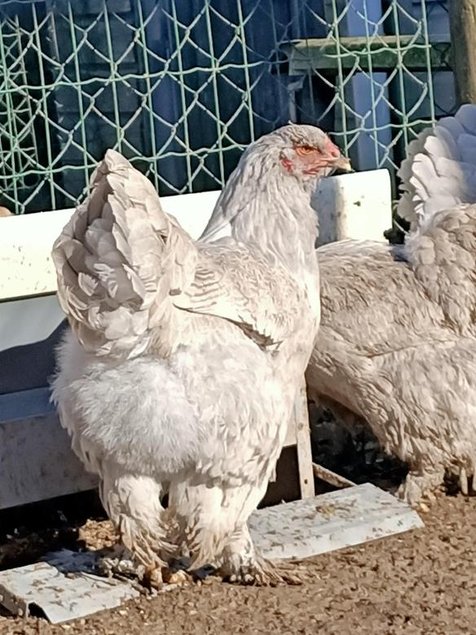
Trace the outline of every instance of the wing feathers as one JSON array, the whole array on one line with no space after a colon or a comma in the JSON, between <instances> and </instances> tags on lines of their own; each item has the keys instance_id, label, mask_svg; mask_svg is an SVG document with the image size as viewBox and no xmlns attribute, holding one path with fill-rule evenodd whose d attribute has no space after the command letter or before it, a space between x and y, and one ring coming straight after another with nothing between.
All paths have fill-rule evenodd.
<instances>
[{"instance_id":1,"label":"wing feathers","mask_svg":"<svg viewBox=\"0 0 476 635\"><path fill-rule=\"evenodd\" d=\"M162 211L159 198L151 183L117 152L109 151L91 178L91 192L85 202L78 207L54 245L53 256L57 271L59 300L84 348L99 355L130 357L142 353L153 342L155 354L167 355L181 343L182 331L178 313L184 311L215 316L233 323L260 346L264 347L277 344L289 335L299 323L305 294L283 268L272 267L263 258L229 240L225 246L218 243L198 249L174 218L168 216Z\"/></svg>"}]
</instances>

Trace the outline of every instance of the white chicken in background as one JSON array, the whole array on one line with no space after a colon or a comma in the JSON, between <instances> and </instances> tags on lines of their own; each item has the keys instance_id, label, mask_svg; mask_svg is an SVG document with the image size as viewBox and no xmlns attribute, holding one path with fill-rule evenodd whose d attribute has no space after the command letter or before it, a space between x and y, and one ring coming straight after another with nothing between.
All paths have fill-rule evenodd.
<instances>
[{"instance_id":1,"label":"white chicken in background","mask_svg":"<svg viewBox=\"0 0 476 635\"><path fill-rule=\"evenodd\" d=\"M59 299L72 328L58 352L58 373L53 383L53 395L62 423L71 435L73 448L88 469L99 475L101 499L124 544L142 566L149 584L161 585L172 557L188 555L191 571L210 564L225 578L244 583L272 584L294 576L267 563L255 552L246 523L263 496L281 450L319 325L318 267L315 255L316 217L309 200L317 178L349 164L323 132L312 126L288 125L259 139L247 149L220 198L201 241L195 243L173 218L164 213L153 185L117 152L109 151L91 179L92 193L76 211L53 246L53 256L57 271ZM225 225L231 226L231 237L209 242ZM162 508L161 499L168 493L168 509Z\"/></svg>"},{"instance_id":2,"label":"white chicken in background","mask_svg":"<svg viewBox=\"0 0 476 635\"><path fill-rule=\"evenodd\" d=\"M468 477L476 476L476 204L476 143L476 105L465 105L452 117L442 119L434 127L424 131L412 144L400 170L403 194L398 209L399 214L411 222L411 231L404 246L365 241L344 241L323 246L317 250L321 279L321 326L307 372L309 395L351 423L354 415L366 420L385 451L408 463L410 472L398 492L407 502L416 503L425 492L441 485L446 471L459 474L462 492L468 492Z\"/></svg>"}]
</instances>

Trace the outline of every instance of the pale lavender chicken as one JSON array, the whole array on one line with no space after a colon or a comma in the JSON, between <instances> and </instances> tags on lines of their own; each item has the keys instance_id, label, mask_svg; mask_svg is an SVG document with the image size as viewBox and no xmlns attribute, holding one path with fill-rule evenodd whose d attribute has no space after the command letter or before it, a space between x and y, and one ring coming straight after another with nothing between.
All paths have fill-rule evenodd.
<instances>
[{"instance_id":1,"label":"pale lavender chicken","mask_svg":"<svg viewBox=\"0 0 476 635\"><path fill-rule=\"evenodd\" d=\"M409 464L409 473L398 494L410 503L417 503L422 495L442 484L446 471L459 475L462 492L468 492L468 479L476 475L476 204L476 146L476 105L465 105L453 116L441 120L412 143L408 155L400 170L403 194L397 211L412 224L404 246L366 241L343 241L320 247L317 252L321 277L321 326L307 372L309 391L316 401L331 408L351 426L354 415L366 421L385 451Z\"/></svg>"},{"instance_id":2,"label":"pale lavender chicken","mask_svg":"<svg viewBox=\"0 0 476 635\"><path fill-rule=\"evenodd\" d=\"M150 583L161 585L172 557L188 555L191 571L210 564L225 578L242 583L272 584L293 577L267 562L255 551L246 522L262 498L284 442L319 322L318 271L314 247L318 229L310 198L315 180L347 162L325 134L316 127L289 125L259 139L244 154L219 201L202 240L195 243L172 217L165 215L153 185L117 152L108 151L92 178L92 193L78 208L54 245L53 256L57 271L59 299L72 328L58 352L59 371L52 388L62 424L71 433L73 448L88 469L99 475L101 499L125 546L132 552ZM210 242L225 224L231 226L231 237ZM162 507L161 498L168 493L168 509Z\"/></svg>"}]
</instances>

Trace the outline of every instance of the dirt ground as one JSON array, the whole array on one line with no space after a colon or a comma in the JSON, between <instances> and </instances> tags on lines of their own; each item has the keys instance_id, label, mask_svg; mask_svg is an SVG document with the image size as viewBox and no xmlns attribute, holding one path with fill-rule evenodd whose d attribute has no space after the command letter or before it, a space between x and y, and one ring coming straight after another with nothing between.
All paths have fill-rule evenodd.
<instances>
[{"instance_id":1,"label":"dirt ground","mask_svg":"<svg viewBox=\"0 0 476 635\"><path fill-rule=\"evenodd\" d=\"M476 499L440 494L423 517L426 528L357 547L323 555L305 562L311 580L301 586L270 588L239 587L218 582L176 590L154 597L144 597L111 611L59 626L53 626L38 618L20 619L0 615L0 634L16 635L87 634L113 635L166 634L262 633L346 635L362 634L389 635L397 634L466 635L476 634ZM92 498L84 497L63 505L59 513L53 504L36 507L38 513L28 514L35 531L25 524L0 537L0 568L29 561L51 547L105 544L110 536L107 522L96 520L85 521L80 515L102 517ZM22 520L13 515L9 520L12 528Z\"/></svg>"}]
</instances>

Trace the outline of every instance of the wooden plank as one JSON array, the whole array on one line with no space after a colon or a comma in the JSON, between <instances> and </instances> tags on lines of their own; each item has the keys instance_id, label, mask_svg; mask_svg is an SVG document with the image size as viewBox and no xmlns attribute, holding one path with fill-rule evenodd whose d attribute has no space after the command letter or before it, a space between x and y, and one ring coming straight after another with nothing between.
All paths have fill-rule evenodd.
<instances>
[{"instance_id":1,"label":"wooden plank","mask_svg":"<svg viewBox=\"0 0 476 635\"><path fill-rule=\"evenodd\" d=\"M466 103L476 103L476 58L475 54L476 40L476 0L450 0L448 5L451 37L453 43L453 64L458 105Z\"/></svg>"},{"instance_id":2,"label":"wooden plank","mask_svg":"<svg viewBox=\"0 0 476 635\"><path fill-rule=\"evenodd\" d=\"M289 64L289 75L300 75L315 71L322 71L335 72L340 68L347 70L356 69L375 72L392 70L399 65L404 65L409 71L426 71L429 63L434 70L449 70L451 66L451 43L447 41L434 41L429 47L414 36L376 36L370 39L366 37L341 37L338 42L329 38L315 38L296 40L284 45L284 51L288 54Z\"/></svg>"},{"instance_id":3,"label":"wooden plank","mask_svg":"<svg viewBox=\"0 0 476 635\"><path fill-rule=\"evenodd\" d=\"M60 307L55 293L8 301L0 301L0 352L9 349L20 346L25 346L46 340L58 327L65 320L65 315ZM2 388L0 383L0 393Z\"/></svg>"},{"instance_id":4,"label":"wooden plank","mask_svg":"<svg viewBox=\"0 0 476 635\"><path fill-rule=\"evenodd\" d=\"M340 488L354 487L356 484L348 479L319 464L313 463L313 472L316 477L335 487Z\"/></svg>"},{"instance_id":5,"label":"wooden plank","mask_svg":"<svg viewBox=\"0 0 476 635\"><path fill-rule=\"evenodd\" d=\"M301 492L301 498L305 499L315 495L313 466L308 407L306 385L304 381L300 391L299 397L295 405L295 429L297 452L300 488Z\"/></svg>"},{"instance_id":6,"label":"wooden plank","mask_svg":"<svg viewBox=\"0 0 476 635\"><path fill-rule=\"evenodd\" d=\"M327 243L347 239L384 241L384 232L392 225L392 186L389 172L386 168L352 173L344 176L325 179L321 180L311 201L315 208L327 212L319 214L319 234L316 245L320 246Z\"/></svg>"}]
</instances>

